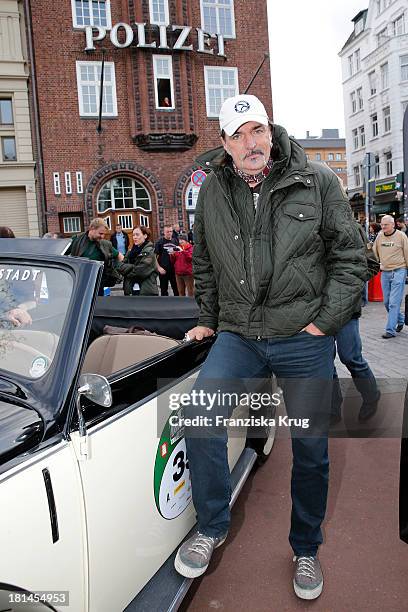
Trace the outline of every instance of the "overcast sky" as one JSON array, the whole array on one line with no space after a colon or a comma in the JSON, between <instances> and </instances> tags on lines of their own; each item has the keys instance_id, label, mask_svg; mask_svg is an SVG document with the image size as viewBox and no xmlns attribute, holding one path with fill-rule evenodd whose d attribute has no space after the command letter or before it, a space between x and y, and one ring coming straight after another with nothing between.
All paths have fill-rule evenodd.
<instances>
[{"instance_id":1,"label":"overcast sky","mask_svg":"<svg viewBox=\"0 0 408 612\"><path fill-rule=\"evenodd\" d=\"M361 10L368 8L368 0L312 0L308 2L301 0L268 0L272 93L274 108L274 122L283 125L290 134L300 138L305 137L307 129L314 135L321 135L321 128L339 128L341 136L344 136L344 122L341 74L341 63L338 54L353 29L352 18Z\"/></svg>"}]
</instances>

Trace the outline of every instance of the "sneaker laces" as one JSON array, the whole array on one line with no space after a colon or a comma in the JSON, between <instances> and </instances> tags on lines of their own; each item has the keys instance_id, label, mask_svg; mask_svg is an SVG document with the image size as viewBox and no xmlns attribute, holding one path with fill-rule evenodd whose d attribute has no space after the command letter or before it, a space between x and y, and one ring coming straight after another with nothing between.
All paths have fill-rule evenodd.
<instances>
[{"instance_id":1,"label":"sneaker laces","mask_svg":"<svg viewBox=\"0 0 408 612\"><path fill-rule=\"evenodd\" d=\"M295 557L294 560L297 560L298 566L296 574L306 576L314 580L316 579L315 570L315 560L313 556L306 557L302 556L303 557Z\"/></svg>"},{"instance_id":2,"label":"sneaker laces","mask_svg":"<svg viewBox=\"0 0 408 612\"><path fill-rule=\"evenodd\" d=\"M205 557L212 552L212 550L214 547L215 539L209 536L203 535L205 534L198 533L196 538L194 542L188 549L190 552L194 552L200 554Z\"/></svg>"}]
</instances>

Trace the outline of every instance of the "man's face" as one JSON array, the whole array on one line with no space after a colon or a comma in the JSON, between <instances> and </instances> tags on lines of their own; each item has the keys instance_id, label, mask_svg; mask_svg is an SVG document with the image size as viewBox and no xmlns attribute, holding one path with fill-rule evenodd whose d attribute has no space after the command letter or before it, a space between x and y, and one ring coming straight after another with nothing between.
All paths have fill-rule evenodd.
<instances>
[{"instance_id":1,"label":"man's face","mask_svg":"<svg viewBox=\"0 0 408 612\"><path fill-rule=\"evenodd\" d=\"M180 232L180 225L176 224L173 227L173 228L176 232Z\"/></svg>"},{"instance_id":2,"label":"man's face","mask_svg":"<svg viewBox=\"0 0 408 612\"><path fill-rule=\"evenodd\" d=\"M99 242L100 240L104 239L105 234L105 230L106 231L104 226L100 226L100 227L92 229L89 230L88 235L91 240Z\"/></svg>"},{"instance_id":3,"label":"man's face","mask_svg":"<svg viewBox=\"0 0 408 612\"><path fill-rule=\"evenodd\" d=\"M242 125L232 136L225 135L225 139L223 139L223 145L226 151L232 158L237 168L249 174L257 174L265 167L269 159L271 150L271 127L252 121Z\"/></svg>"},{"instance_id":4,"label":"man's face","mask_svg":"<svg viewBox=\"0 0 408 612\"><path fill-rule=\"evenodd\" d=\"M116 233L122 233L122 226L120 225L116 225Z\"/></svg>"},{"instance_id":5,"label":"man's face","mask_svg":"<svg viewBox=\"0 0 408 612\"><path fill-rule=\"evenodd\" d=\"M164 236L166 240L170 240L172 237L172 227L165 227L164 230Z\"/></svg>"},{"instance_id":6,"label":"man's face","mask_svg":"<svg viewBox=\"0 0 408 612\"><path fill-rule=\"evenodd\" d=\"M394 222L388 219L382 219L381 221L381 225L382 231L386 234L392 233L392 232L394 229Z\"/></svg>"}]
</instances>

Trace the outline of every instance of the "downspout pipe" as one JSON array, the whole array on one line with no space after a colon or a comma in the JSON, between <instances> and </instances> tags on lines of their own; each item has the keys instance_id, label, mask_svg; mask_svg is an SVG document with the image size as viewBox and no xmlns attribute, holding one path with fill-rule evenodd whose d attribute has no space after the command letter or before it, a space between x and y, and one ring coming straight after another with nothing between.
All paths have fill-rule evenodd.
<instances>
[{"instance_id":1,"label":"downspout pipe","mask_svg":"<svg viewBox=\"0 0 408 612\"><path fill-rule=\"evenodd\" d=\"M35 57L33 41L31 9L29 0L24 0L24 9L26 25L28 49L29 71L29 80L31 87L31 95L33 114L35 149L37 155L36 164L38 179L37 207L41 228L41 235L48 231L46 216L46 195L44 171L39 108L35 61Z\"/></svg>"}]
</instances>

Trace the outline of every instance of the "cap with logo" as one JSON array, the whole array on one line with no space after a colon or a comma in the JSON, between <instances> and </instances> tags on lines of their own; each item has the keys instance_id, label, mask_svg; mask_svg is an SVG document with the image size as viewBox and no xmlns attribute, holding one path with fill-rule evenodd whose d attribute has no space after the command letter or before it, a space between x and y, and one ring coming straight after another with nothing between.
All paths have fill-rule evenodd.
<instances>
[{"instance_id":1,"label":"cap with logo","mask_svg":"<svg viewBox=\"0 0 408 612\"><path fill-rule=\"evenodd\" d=\"M219 117L220 129L225 131L228 136L232 136L243 124L252 121L258 122L263 125L268 125L269 119L264 106L260 100L255 96L247 94L242 94L226 99L221 107Z\"/></svg>"}]
</instances>

